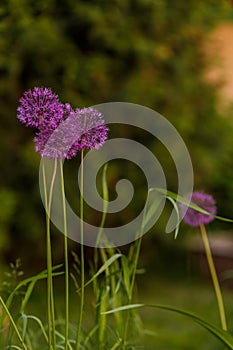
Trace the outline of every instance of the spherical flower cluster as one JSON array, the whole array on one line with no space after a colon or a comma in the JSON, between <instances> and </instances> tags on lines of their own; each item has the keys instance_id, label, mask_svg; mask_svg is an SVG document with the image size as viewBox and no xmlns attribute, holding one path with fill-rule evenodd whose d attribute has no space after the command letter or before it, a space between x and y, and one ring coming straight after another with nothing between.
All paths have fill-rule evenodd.
<instances>
[{"instance_id":1,"label":"spherical flower cluster","mask_svg":"<svg viewBox=\"0 0 233 350\"><path fill-rule=\"evenodd\" d=\"M76 109L71 115L70 122L70 126L75 132L77 135L79 132L79 136L75 138L75 140L70 150L69 154L71 155L76 152L83 149L96 149L100 148L107 139L107 135L108 129L104 123L103 115L98 111L92 108L84 108L82 109Z\"/></svg>"},{"instance_id":2,"label":"spherical flower cluster","mask_svg":"<svg viewBox=\"0 0 233 350\"><path fill-rule=\"evenodd\" d=\"M214 220L214 216L216 215L217 210L214 198L210 195L202 192L193 192L192 195L186 196L187 200L208 212L210 215L205 214L198 211L190 207L189 206L187 210L187 205L181 203L180 206L181 213L184 215L184 221L191 226L198 226L209 223L210 222Z\"/></svg>"},{"instance_id":3,"label":"spherical flower cluster","mask_svg":"<svg viewBox=\"0 0 233 350\"><path fill-rule=\"evenodd\" d=\"M63 104L59 101L57 96L50 89L41 87L36 87L32 90L26 91L20 100L20 104L17 110L17 116L20 121L27 126L35 127L38 130L34 139L36 146L36 151L40 152L42 157L53 158L65 158L70 159L76 156L77 152L83 149L97 149L103 145L107 138L108 129L104 123L103 115L98 111L91 108L87 108L72 110L71 106L67 103Z\"/></svg>"},{"instance_id":4,"label":"spherical flower cluster","mask_svg":"<svg viewBox=\"0 0 233 350\"><path fill-rule=\"evenodd\" d=\"M17 116L20 121L27 126L34 127L38 129L49 129L54 130L59 124L63 118L64 114L64 105L59 101L58 96L53 93L50 88L42 88L36 87L32 90L27 90L19 100L20 104L17 110Z\"/></svg>"}]
</instances>

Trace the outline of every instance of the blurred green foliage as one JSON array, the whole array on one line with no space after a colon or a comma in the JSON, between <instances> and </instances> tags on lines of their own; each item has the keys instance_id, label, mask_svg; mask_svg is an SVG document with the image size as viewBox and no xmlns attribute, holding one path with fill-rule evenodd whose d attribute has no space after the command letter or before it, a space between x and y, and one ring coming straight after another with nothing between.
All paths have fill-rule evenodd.
<instances>
[{"instance_id":1,"label":"blurred green foliage","mask_svg":"<svg viewBox=\"0 0 233 350\"><path fill-rule=\"evenodd\" d=\"M233 10L227 1L209 0L205 2L198 0L185 1L149 0L2 0L0 6L0 100L1 120L0 143L1 151L0 225L1 231L0 248L3 253L11 252L14 256L26 254L31 261L42 257L44 246L44 220L37 179L40 156L34 152L32 131L24 128L16 119L18 100L24 91L35 86L51 87L60 97L63 102L69 102L75 107L87 106L112 101L123 101L136 103L153 108L170 120L180 133L187 145L193 161L196 188L211 191L216 197L221 215L231 216L233 194L232 174L232 118L228 115L220 115L216 108L217 92L204 81L203 75L207 67L207 61L202 49L209 31L221 21L229 17ZM145 143L153 150L159 150L159 146L147 136L123 127L109 131L111 136L124 134L135 139L142 137ZM168 179L170 189L176 190L176 178L169 157L164 156L165 151L161 150L161 162ZM120 176L120 167L115 167L112 182Z\"/></svg>"}]
</instances>

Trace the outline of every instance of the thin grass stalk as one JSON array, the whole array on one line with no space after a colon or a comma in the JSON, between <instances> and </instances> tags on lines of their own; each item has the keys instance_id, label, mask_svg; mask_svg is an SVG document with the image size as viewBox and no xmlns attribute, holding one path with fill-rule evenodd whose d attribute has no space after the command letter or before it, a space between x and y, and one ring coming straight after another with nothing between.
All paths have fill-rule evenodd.
<instances>
[{"instance_id":1,"label":"thin grass stalk","mask_svg":"<svg viewBox=\"0 0 233 350\"><path fill-rule=\"evenodd\" d=\"M109 196L107 184L106 175L107 167L107 163L104 167L102 179L102 190L103 202L103 206L101 222L99 228L98 235L97 233L96 246L94 252L94 266L97 271L98 265L98 252L97 247L98 249L100 239L102 235L104 225L105 225L106 218L108 205L109 200Z\"/></svg>"},{"instance_id":2,"label":"thin grass stalk","mask_svg":"<svg viewBox=\"0 0 233 350\"><path fill-rule=\"evenodd\" d=\"M49 196L48 200L47 191L46 176L45 172L44 161L43 159L42 167L44 187L45 202L46 208L46 244L47 266L48 275L47 280L47 304L48 320L49 348L52 350L53 348L56 349L56 344L55 321L54 303L53 290L52 267L52 252L51 243L50 220L50 215L52 200L52 195L54 184L57 168L57 160L55 157L54 162L54 167L50 187ZM53 347L52 345L53 342Z\"/></svg>"},{"instance_id":3,"label":"thin grass stalk","mask_svg":"<svg viewBox=\"0 0 233 350\"><path fill-rule=\"evenodd\" d=\"M64 180L63 167L63 163L61 159L60 161L60 168L61 184L62 198L63 214L64 234L64 250L65 270L65 350L68 350L69 330L69 270L68 253L68 249L67 228L67 218L66 213L65 192Z\"/></svg>"},{"instance_id":4,"label":"thin grass stalk","mask_svg":"<svg viewBox=\"0 0 233 350\"><path fill-rule=\"evenodd\" d=\"M106 179L107 163L104 167L102 179L102 188L103 206L101 222L99 228L99 230L97 236L96 245L94 253L94 265L96 271L98 267L98 250L99 242L101 238L106 219L109 197L107 183ZM106 290L103 298L103 293L100 293L100 309L99 307L100 313L101 314L97 315L96 320L99 324L99 349L102 346L105 333L106 329L106 315L101 315L102 311L105 311L107 306L106 301ZM104 248L100 248L100 252L102 261L104 264L107 260L107 257ZM97 279L93 281L95 293L98 289L97 284ZM110 273L108 267L105 272L106 280L107 281Z\"/></svg>"},{"instance_id":5,"label":"thin grass stalk","mask_svg":"<svg viewBox=\"0 0 233 350\"><path fill-rule=\"evenodd\" d=\"M142 241L143 236L141 230L141 234L139 238L136 242L135 244L137 244L136 249L136 254L134 260L133 268L132 273L132 277L129 292L128 303L130 304L132 303L133 293L135 282L136 272L139 259L140 252ZM128 311L127 312L124 334L123 339L123 345L122 350L125 350L126 348L127 343L127 339L129 323L130 314L130 310Z\"/></svg>"},{"instance_id":6,"label":"thin grass stalk","mask_svg":"<svg viewBox=\"0 0 233 350\"><path fill-rule=\"evenodd\" d=\"M99 228L99 230L97 236L96 243L94 251L94 268L96 272L98 268L98 264L99 242L102 235L103 229L103 228L105 224L107 212L109 198L106 178L107 164L104 167L102 178L102 188L103 206L101 222ZM93 282L94 291L97 296L98 286L98 281L96 278ZM100 248L101 256L103 261L103 254L105 254L103 248ZM104 261L106 261L106 258L104 258Z\"/></svg>"},{"instance_id":7,"label":"thin grass stalk","mask_svg":"<svg viewBox=\"0 0 233 350\"><path fill-rule=\"evenodd\" d=\"M3 300L1 296L0 297L0 301L3 307L11 322L13 327L20 342L24 350L28 350L28 349L22 338L18 329L11 314Z\"/></svg>"},{"instance_id":8,"label":"thin grass stalk","mask_svg":"<svg viewBox=\"0 0 233 350\"><path fill-rule=\"evenodd\" d=\"M204 246L207 260L214 288L216 296L218 307L219 313L222 329L226 331L227 329L227 325L224 306L222 294L221 290L216 271L210 247L207 233L204 224L200 225L200 228L202 239Z\"/></svg>"},{"instance_id":9,"label":"thin grass stalk","mask_svg":"<svg viewBox=\"0 0 233 350\"><path fill-rule=\"evenodd\" d=\"M147 208L145 207L142 221L139 233L139 237L137 241L135 242L136 246L136 252L133 264L132 275L130 286L129 290L128 303L131 304L133 296L134 285L135 285L136 272L138 264L141 247L143 235L144 226L144 222ZM127 343L127 339L129 323L130 311L127 311L126 321L125 324L125 328L123 337L123 341L122 350L125 350L126 348Z\"/></svg>"},{"instance_id":10,"label":"thin grass stalk","mask_svg":"<svg viewBox=\"0 0 233 350\"><path fill-rule=\"evenodd\" d=\"M84 151L82 148L81 152L80 179L80 252L81 258L80 256L81 272L81 285L80 306L80 311L76 340L76 350L80 349L79 348L79 344L81 335L81 330L83 317L84 301L84 292L85 276L84 255L84 225L83 221L84 217L83 200L83 194L84 174L83 161L84 155Z\"/></svg>"}]
</instances>

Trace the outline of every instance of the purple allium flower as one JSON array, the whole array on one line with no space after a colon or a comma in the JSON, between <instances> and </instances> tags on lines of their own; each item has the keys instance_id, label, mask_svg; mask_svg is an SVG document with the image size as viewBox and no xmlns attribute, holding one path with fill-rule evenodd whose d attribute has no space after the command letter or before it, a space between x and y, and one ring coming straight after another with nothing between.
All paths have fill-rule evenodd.
<instances>
[{"instance_id":1,"label":"purple allium flower","mask_svg":"<svg viewBox=\"0 0 233 350\"><path fill-rule=\"evenodd\" d=\"M103 116L100 112L92 108L76 109L74 112L68 103L63 104L59 101L58 96L53 93L51 89L42 87L35 87L31 90L26 91L20 99L20 103L17 109L17 116L20 121L27 126L34 127L38 130L34 139L36 146L36 151L40 152L42 157L55 158L65 158L69 159L74 157L80 149L97 149L102 146L107 138L108 128L105 126Z\"/></svg>"},{"instance_id":2,"label":"purple allium flower","mask_svg":"<svg viewBox=\"0 0 233 350\"><path fill-rule=\"evenodd\" d=\"M20 121L27 126L34 127L40 130L52 130L56 129L58 125L64 117L64 113L69 109L68 105L63 105L59 100L57 95L53 93L51 89L42 87L34 87L33 89L25 92L19 101L21 103L17 109L17 116Z\"/></svg>"},{"instance_id":3,"label":"purple allium flower","mask_svg":"<svg viewBox=\"0 0 233 350\"><path fill-rule=\"evenodd\" d=\"M203 209L213 215L208 215L197 211L193 209L190 206L187 210L187 205L181 203L180 206L181 213L185 213L184 218L183 218L185 222L191 226L199 226L203 224L206 224L214 220L214 215L216 215L217 209L216 207L214 198L210 195L202 192L193 192L192 195L187 196L186 198L191 202L199 207Z\"/></svg>"},{"instance_id":4,"label":"purple allium flower","mask_svg":"<svg viewBox=\"0 0 233 350\"><path fill-rule=\"evenodd\" d=\"M102 146L107 138L108 129L104 123L103 115L92 108L86 108L82 109L76 109L75 111L71 111L69 117L62 121L57 129L52 132L46 129L39 132L34 139L36 143L36 150L39 151L42 157L53 158L63 158L70 159L76 156L77 152L83 149L97 149Z\"/></svg>"},{"instance_id":5,"label":"purple allium flower","mask_svg":"<svg viewBox=\"0 0 233 350\"><path fill-rule=\"evenodd\" d=\"M76 133L76 137L67 155L67 158L72 158L79 150L86 149L99 149L107 139L108 128L105 124L103 116L100 112L92 108L84 108L82 109L76 109L71 116L72 116L71 127Z\"/></svg>"}]
</instances>

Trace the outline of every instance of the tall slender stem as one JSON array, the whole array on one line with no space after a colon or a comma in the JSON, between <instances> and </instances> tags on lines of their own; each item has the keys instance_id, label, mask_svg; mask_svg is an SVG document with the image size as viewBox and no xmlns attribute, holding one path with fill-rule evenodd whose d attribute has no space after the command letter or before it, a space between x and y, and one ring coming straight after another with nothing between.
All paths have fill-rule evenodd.
<instances>
[{"instance_id":1,"label":"tall slender stem","mask_svg":"<svg viewBox=\"0 0 233 350\"><path fill-rule=\"evenodd\" d=\"M223 330L227 330L227 326L225 313L223 300L221 291L216 271L211 251L207 234L206 230L204 225L200 225L200 229L203 242L205 250L207 260L212 280L217 300L220 318L221 324Z\"/></svg>"},{"instance_id":2,"label":"tall slender stem","mask_svg":"<svg viewBox=\"0 0 233 350\"><path fill-rule=\"evenodd\" d=\"M136 252L134 260L133 268L132 272L132 276L129 293L128 302L130 304L131 304L133 296L133 291L135 283L136 272L139 259L140 252L142 241L142 236L143 238L142 231L141 230L141 234L139 238L135 244L137 244L136 248ZM126 348L127 342L127 338L129 323L130 311L127 311L127 313L125 325L124 329L123 346L122 350L125 350Z\"/></svg>"},{"instance_id":3,"label":"tall slender stem","mask_svg":"<svg viewBox=\"0 0 233 350\"><path fill-rule=\"evenodd\" d=\"M65 350L68 350L69 328L69 272L68 253L68 249L67 228L67 220L66 213L65 192L64 180L63 167L63 163L61 159L60 162L60 167L61 185L62 197L63 215L64 235L64 250L65 270Z\"/></svg>"},{"instance_id":4,"label":"tall slender stem","mask_svg":"<svg viewBox=\"0 0 233 350\"><path fill-rule=\"evenodd\" d=\"M80 181L80 240L81 268L81 287L80 308L80 312L76 341L76 349L78 350L79 349L79 345L81 333L82 322L83 318L84 298L84 279L85 275L84 256L84 228L83 221L84 217L83 202L83 192L84 176L83 161L84 155L84 151L82 148L81 152L81 156Z\"/></svg>"},{"instance_id":5,"label":"tall slender stem","mask_svg":"<svg viewBox=\"0 0 233 350\"><path fill-rule=\"evenodd\" d=\"M148 208L148 204L144 207L144 211L140 229L139 234L136 238L138 238L136 242L134 243L136 246L136 251L133 263L132 274L131 282L130 287L128 299L129 304L132 302L134 286L135 284L136 272L138 264L140 253L142 242L143 234L145 226L145 221ZM129 323L129 317L130 315L129 310L127 313L124 331L123 341L123 345L122 350L126 349L127 342L127 338ZM150 192L148 192L147 200L146 202L147 204L149 200L149 196ZM156 206L154 209L159 205L160 201L156 202Z\"/></svg>"},{"instance_id":6,"label":"tall slender stem","mask_svg":"<svg viewBox=\"0 0 233 350\"><path fill-rule=\"evenodd\" d=\"M55 320L54 304L53 291L52 268L52 253L51 244L50 221L50 215L52 200L52 195L55 178L56 174L57 166L57 159L54 159L54 167L50 186L49 193L49 197L48 199L47 191L46 176L45 171L44 160L43 159L42 170L43 174L44 190L46 210L46 243L47 265L47 275L48 273L47 282L47 307L48 319L49 345L50 349L56 349L56 343ZM51 345L53 341L53 346ZM51 328L52 325L52 330Z\"/></svg>"},{"instance_id":7,"label":"tall slender stem","mask_svg":"<svg viewBox=\"0 0 233 350\"><path fill-rule=\"evenodd\" d=\"M135 282L136 272L138 264L141 247L143 235L144 224L145 210L143 217L142 224L141 222L140 234L138 240L135 242L136 246L136 252L135 257L133 262L132 277L130 287L128 301L130 305L131 301L132 303L133 293ZM123 350L127 349L126 348L127 340L128 329L129 325L129 318L130 314L128 310L127 314L125 326L123 342Z\"/></svg>"},{"instance_id":8,"label":"tall slender stem","mask_svg":"<svg viewBox=\"0 0 233 350\"><path fill-rule=\"evenodd\" d=\"M51 337L52 339L51 332L51 326L50 328L51 322L51 292L50 287L51 289L50 277L51 279L50 271L51 251L51 245L49 248L50 239L48 239L48 234L50 237L49 230L50 224L48 218L48 213L47 215L48 209L47 189L46 186L46 178L45 171L44 162L43 160L42 164L43 182L44 192L46 211L46 235L47 263L47 309L48 329L48 337L50 349L52 348L51 343Z\"/></svg>"}]
</instances>

